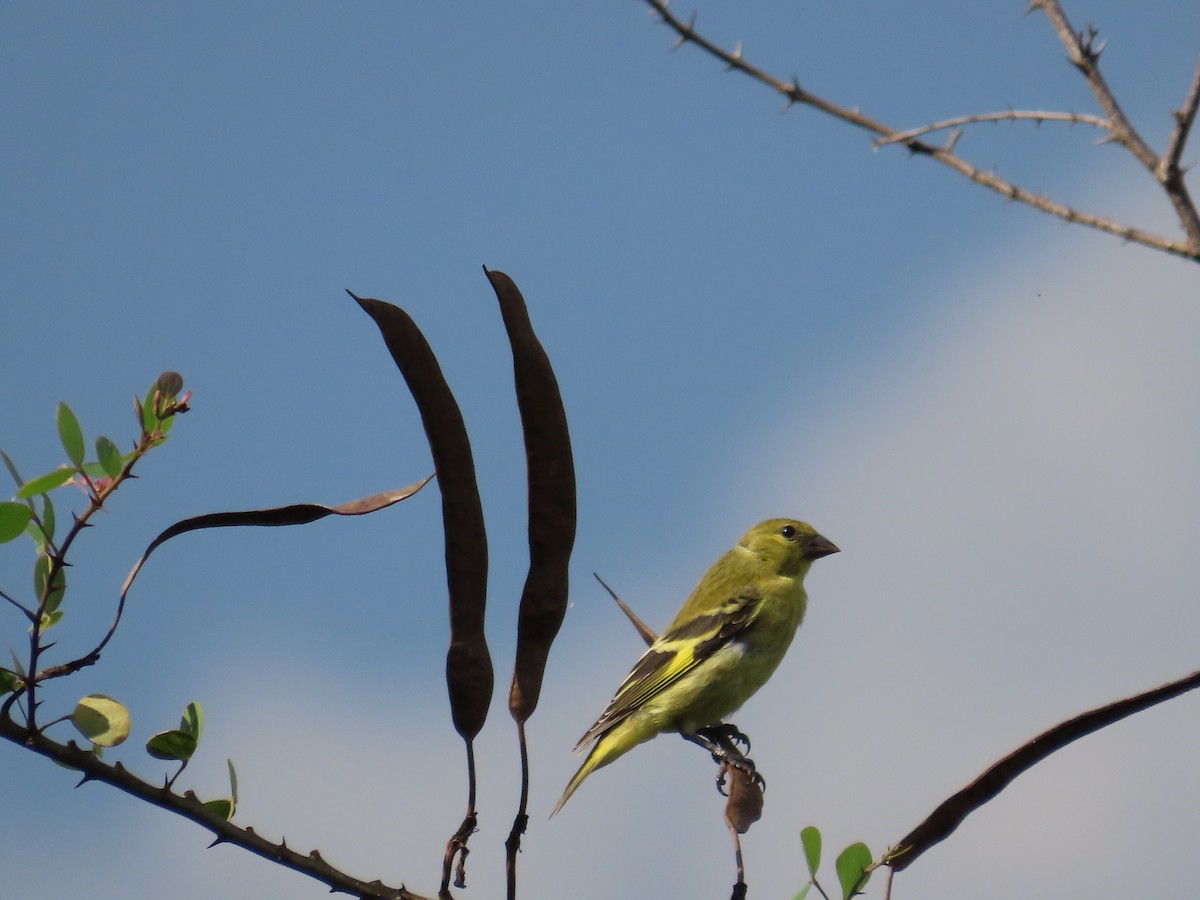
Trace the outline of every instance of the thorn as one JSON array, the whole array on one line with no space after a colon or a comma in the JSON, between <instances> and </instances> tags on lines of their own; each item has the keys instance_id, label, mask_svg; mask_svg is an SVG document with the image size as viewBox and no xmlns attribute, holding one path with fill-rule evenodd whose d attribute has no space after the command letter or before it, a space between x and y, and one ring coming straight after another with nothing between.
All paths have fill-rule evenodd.
<instances>
[{"instance_id":1,"label":"thorn","mask_svg":"<svg viewBox=\"0 0 1200 900\"><path fill-rule=\"evenodd\" d=\"M219 845L227 842L227 839L225 837L218 835L214 839L207 847L206 849L211 849Z\"/></svg>"},{"instance_id":2,"label":"thorn","mask_svg":"<svg viewBox=\"0 0 1200 900\"><path fill-rule=\"evenodd\" d=\"M953 153L956 145L963 134L963 129L954 129L949 134L943 148L947 153Z\"/></svg>"},{"instance_id":3,"label":"thorn","mask_svg":"<svg viewBox=\"0 0 1200 900\"><path fill-rule=\"evenodd\" d=\"M802 92L797 78L795 75L791 82L783 91L785 102L782 112L786 112L794 105L798 102Z\"/></svg>"},{"instance_id":4,"label":"thorn","mask_svg":"<svg viewBox=\"0 0 1200 900\"><path fill-rule=\"evenodd\" d=\"M672 47L672 51L676 50L692 38L697 15L694 11L686 26L679 26L679 35L676 41Z\"/></svg>"}]
</instances>

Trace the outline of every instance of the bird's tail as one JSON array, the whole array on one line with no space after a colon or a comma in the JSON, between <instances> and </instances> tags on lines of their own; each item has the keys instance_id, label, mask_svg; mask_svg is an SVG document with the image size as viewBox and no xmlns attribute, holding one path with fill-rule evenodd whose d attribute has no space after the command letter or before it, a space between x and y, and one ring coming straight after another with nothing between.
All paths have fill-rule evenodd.
<instances>
[{"instance_id":1,"label":"bird's tail","mask_svg":"<svg viewBox=\"0 0 1200 900\"><path fill-rule=\"evenodd\" d=\"M599 752L600 745L598 742L591 750L580 767L569 782L550 816L552 817L558 813L584 780L596 769L600 767L606 761Z\"/></svg>"}]
</instances>

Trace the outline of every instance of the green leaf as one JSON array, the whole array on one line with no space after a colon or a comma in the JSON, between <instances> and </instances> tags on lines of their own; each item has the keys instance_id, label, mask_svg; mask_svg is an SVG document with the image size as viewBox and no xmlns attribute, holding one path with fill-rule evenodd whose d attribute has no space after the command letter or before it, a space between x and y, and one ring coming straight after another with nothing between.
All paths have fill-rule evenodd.
<instances>
[{"instance_id":1,"label":"green leaf","mask_svg":"<svg viewBox=\"0 0 1200 900\"><path fill-rule=\"evenodd\" d=\"M43 632L57 625L64 615L64 610L56 610L49 613L44 613L41 620L40 628Z\"/></svg>"},{"instance_id":2,"label":"green leaf","mask_svg":"<svg viewBox=\"0 0 1200 900\"><path fill-rule=\"evenodd\" d=\"M822 845L822 839L820 831L814 826L808 826L801 830L800 836L810 877L815 878L820 864Z\"/></svg>"},{"instance_id":3,"label":"green leaf","mask_svg":"<svg viewBox=\"0 0 1200 900\"><path fill-rule=\"evenodd\" d=\"M60 402L57 408L57 423L60 440L68 458L76 468L84 462L84 439L81 427L75 415L66 403Z\"/></svg>"},{"instance_id":4,"label":"green leaf","mask_svg":"<svg viewBox=\"0 0 1200 900\"><path fill-rule=\"evenodd\" d=\"M120 745L128 736L131 724L129 712L121 703L103 694L90 694L80 700L71 716L72 722L82 735L95 745L101 747L108 747Z\"/></svg>"},{"instance_id":5,"label":"green leaf","mask_svg":"<svg viewBox=\"0 0 1200 900\"><path fill-rule=\"evenodd\" d=\"M867 870L872 864L872 857L866 843L858 842L849 846L838 856L835 865L842 891L843 900L849 900L853 896L861 892L862 888L866 886L870 874Z\"/></svg>"},{"instance_id":6,"label":"green leaf","mask_svg":"<svg viewBox=\"0 0 1200 900\"><path fill-rule=\"evenodd\" d=\"M199 701L192 701L185 709L180 722L179 730L194 737L197 743L201 736L203 728L203 712Z\"/></svg>"},{"instance_id":7,"label":"green leaf","mask_svg":"<svg viewBox=\"0 0 1200 900\"><path fill-rule=\"evenodd\" d=\"M121 473L123 466L122 456L118 446L105 436L101 435L96 438L95 444L99 463L105 474L114 479Z\"/></svg>"},{"instance_id":8,"label":"green leaf","mask_svg":"<svg viewBox=\"0 0 1200 900\"><path fill-rule=\"evenodd\" d=\"M227 821L232 819L235 808L235 804L230 799L220 799L216 800L206 801L202 804L204 808L218 817Z\"/></svg>"},{"instance_id":9,"label":"green leaf","mask_svg":"<svg viewBox=\"0 0 1200 900\"><path fill-rule=\"evenodd\" d=\"M813 885L810 881L794 896L793 900L805 900Z\"/></svg>"},{"instance_id":10,"label":"green leaf","mask_svg":"<svg viewBox=\"0 0 1200 900\"><path fill-rule=\"evenodd\" d=\"M35 595L41 604L44 613L53 613L60 605L66 589L66 578L64 569L60 565L55 574L54 584L47 591L47 582L51 566L51 561L49 556L44 553L37 558L35 564L34 581Z\"/></svg>"},{"instance_id":11,"label":"green leaf","mask_svg":"<svg viewBox=\"0 0 1200 900\"><path fill-rule=\"evenodd\" d=\"M17 683L17 678L15 674L7 670L0 670L0 695L8 693L14 689Z\"/></svg>"},{"instance_id":12,"label":"green leaf","mask_svg":"<svg viewBox=\"0 0 1200 900\"><path fill-rule=\"evenodd\" d=\"M97 461L93 462L85 462L81 468L83 472L93 479L109 477L108 472L100 462ZM129 453L120 457L120 464L122 468L135 454Z\"/></svg>"},{"instance_id":13,"label":"green leaf","mask_svg":"<svg viewBox=\"0 0 1200 900\"><path fill-rule=\"evenodd\" d=\"M231 793L231 798L220 799L204 802L203 806L212 813L228 821L232 819L236 811L238 796L238 787L236 771L232 760L227 758L227 765L230 779Z\"/></svg>"},{"instance_id":14,"label":"green leaf","mask_svg":"<svg viewBox=\"0 0 1200 900\"><path fill-rule=\"evenodd\" d=\"M147 432L153 432L160 425L159 420L154 411L154 397L159 388L155 385L151 387L141 405L142 409L142 423L143 429Z\"/></svg>"},{"instance_id":15,"label":"green leaf","mask_svg":"<svg viewBox=\"0 0 1200 900\"><path fill-rule=\"evenodd\" d=\"M42 526L42 531L45 542L52 542L54 537L56 526L56 520L55 511L49 495L43 495L43 509L41 518Z\"/></svg>"},{"instance_id":16,"label":"green leaf","mask_svg":"<svg viewBox=\"0 0 1200 900\"><path fill-rule=\"evenodd\" d=\"M227 757L227 766L230 780L231 790L231 794L235 808L238 798L238 783L237 774L233 763L231 759Z\"/></svg>"},{"instance_id":17,"label":"green leaf","mask_svg":"<svg viewBox=\"0 0 1200 900\"><path fill-rule=\"evenodd\" d=\"M17 494L18 498L25 499L43 494L60 486L69 480L76 470L71 467L65 465L23 484Z\"/></svg>"},{"instance_id":18,"label":"green leaf","mask_svg":"<svg viewBox=\"0 0 1200 900\"><path fill-rule=\"evenodd\" d=\"M12 502L0 502L0 543L4 543L15 539L21 536L32 517L32 512L27 504Z\"/></svg>"},{"instance_id":19,"label":"green leaf","mask_svg":"<svg viewBox=\"0 0 1200 900\"><path fill-rule=\"evenodd\" d=\"M44 593L49 572L50 558L46 555L41 553L35 561L34 580L34 589L35 597L40 601Z\"/></svg>"},{"instance_id":20,"label":"green leaf","mask_svg":"<svg viewBox=\"0 0 1200 900\"><path fill-rule=\"evenodd\" d=\"M196 750L197 740L195 736L180 730L170 730L156 733L147 741L146 750L152 757L163 760L175 760L184 761L189 760Z\"/></svg>"}]
</instances>

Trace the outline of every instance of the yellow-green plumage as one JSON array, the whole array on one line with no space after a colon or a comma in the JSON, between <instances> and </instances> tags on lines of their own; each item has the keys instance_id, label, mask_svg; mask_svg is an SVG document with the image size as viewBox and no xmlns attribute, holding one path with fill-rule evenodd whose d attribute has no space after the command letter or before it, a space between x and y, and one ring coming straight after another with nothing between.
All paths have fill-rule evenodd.
<instances>
[{"instance_id":1,"label":"yellow-green plumage","mask_svg":"<svg viewBox=\"0 0 1200 900\"><path fill-rule=\"evenodd\" d=\"M577 743L577 751L595 741L584 762L566 788L554 811L558 812L586 777L636 746L664 732L695 734L698 729L717 724L734 712L768 680L784 656L804 616L807 602L803 580L813 560L837 552L838 548L803 521L783 518L762 521L710 567L668 627L638 661L601 716Z\"/></svg>"}]
</instances>

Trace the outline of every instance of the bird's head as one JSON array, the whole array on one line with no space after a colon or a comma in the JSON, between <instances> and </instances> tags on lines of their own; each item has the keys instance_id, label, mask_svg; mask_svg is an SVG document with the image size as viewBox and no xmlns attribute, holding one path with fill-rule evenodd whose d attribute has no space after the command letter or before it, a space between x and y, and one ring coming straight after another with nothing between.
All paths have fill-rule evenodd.
<instances>
[{"instance_id":1,"label":"bird's head","mask_svg":"<svg viewBox=\"0 0 1200 900\"><path fill-rule=\"evenodd\" d=\"M839 548L804 521L786 518L777 518L764 521L748 531L738 544L754 553L765 562L776 564L781 575L803 574L814 560L839 552Z\"/></svg>"}]
</instances>

